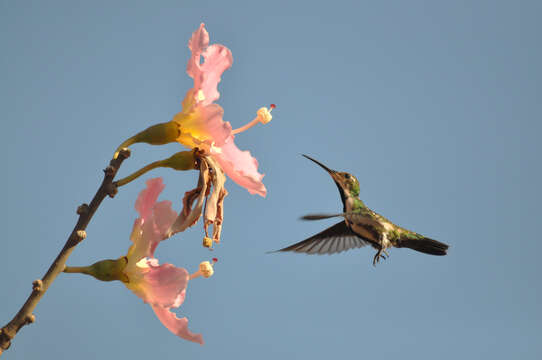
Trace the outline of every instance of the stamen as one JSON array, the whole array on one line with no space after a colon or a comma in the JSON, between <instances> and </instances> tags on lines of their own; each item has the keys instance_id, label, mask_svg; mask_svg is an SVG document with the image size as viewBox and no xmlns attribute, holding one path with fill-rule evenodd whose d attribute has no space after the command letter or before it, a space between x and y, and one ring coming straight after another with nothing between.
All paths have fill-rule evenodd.
<instances>
[{"instance_id":1,"label":"stamen","mask_svg":"<svg viewBox=\"0 0 542 360\"><path fill-rule=\"evenodd\" d=\"M216 258L212 258L212 262L206 261L201 262L199 266L199 268L195 273L190 275L190 280L194 279L201 276L205 278L207 278L211 277L214 273L213 266L219 260Z\"/></svg>"},{"instance_id":2,"label":"stamen","mask_svg":"<svg viewBox=\"0 0 542 360\"><path fill-rule=\"evenodd\" d=\"M190 275L189 279L192 280L202 275L201 271L199 270L195 272L196 273Z\"/></svg>"},{"instance_id":3,"label":"stamen","mask_svg":"<svg viewBox=\"0 0 542 360\"><path fill-rule=\"evenodd\" d=\"M271 112L276 106L275 104L271 104L269 108L269 109L264 107L260 108L257 112L257 117L247 124L239 128L232 131L232 134L237 134L247 130L253 126L260 122L263 124L265 124L271 121L272 117Z\"/></svg>"},{"instance_id":4,"label":"stamen","mask_svg":"<svg viewBox=\"0 0 542 360\"><path fill-rule=\"evenodd\" d=\"M208 249L212 250L213 239L210 238L206 236L203 239L203 247L210 248Z\"/></svg>"}]
</instances>

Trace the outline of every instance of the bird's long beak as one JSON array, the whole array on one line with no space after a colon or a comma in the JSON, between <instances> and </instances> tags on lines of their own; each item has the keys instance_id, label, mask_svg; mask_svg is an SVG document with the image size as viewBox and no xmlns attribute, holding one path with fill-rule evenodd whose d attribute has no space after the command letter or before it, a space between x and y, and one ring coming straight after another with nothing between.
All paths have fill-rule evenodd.
<instances>
[{"instance_id":1,"label":"bird's long beak","mask_svg":"<svg viewBox=\"0 0 542 360\"><path fill-rule=\"evenodd\" d=\"M320 162L308 156L309 155L302 154L302 156L312 161L321 167L328 172L335 182L336 180L337 182L337 173L336 171L329 168Z\"/></svg>"}]
</instances>

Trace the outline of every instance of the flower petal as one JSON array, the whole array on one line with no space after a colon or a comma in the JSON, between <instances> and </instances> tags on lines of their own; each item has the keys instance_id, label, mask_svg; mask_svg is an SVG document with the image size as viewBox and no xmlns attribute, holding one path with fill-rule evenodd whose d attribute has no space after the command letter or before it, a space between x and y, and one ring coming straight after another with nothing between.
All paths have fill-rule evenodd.
<instances>
[{"instance_id":1,"label":"flower petal","mask_svg":"<svg viewBox=\"0 0 542 360\"><path fill-rule=\"evenodd\" d=\"M159 265L157 259L145 259L134 266L130 267L126 274L129 278L129 282L124 284L146 303L163 307L178 307L184 302L186 289L189 279L189 273L183 268L178 268L171 264L167 264Z\"/></svg>"},{"instance_id":2,"label":"flower petal","mask_svg":"<svg viewBox=\"0 0 542 360\"><path fill-rule=\"evenodd\" d=\"M231 52L228 48L222 45L216 44L209 46L209 35L202 23L198 29L193 34L189 42L189 47L192 53L187 66L187 72L194 80L194 91L193 95L200 101L202 105L208 105L219 98L220 94L217 90L218 83L220 82L222 73L232 65L233 59ZM200 63L200 58L203 54L204 60L203 64Z\"/></svg>"},{"instance_id":3,"label":"flower petal","mask_svg":"<svg viewBox=\"0 0 542 360\"><path fill-rule=\"evenodd\" d=\"M128 268L143 258L151 256L158 243L161 239L155 235L154 231L149 231L149 225L153 224L149 222L144 222L142 218L137 218L134 223L130 239L133 243L130 247L127 254L128 262Z\"/></svg>"},{"instance_id":4,"label":"flower petal","mask_svg":"<svg viewBox=\"0 0 542 360\"><path fill-rule=\"evenodd\" d=\"M154 206L154 218L155 228L157 232L163 236L169 228L173 223L177 217L177 212L172 209L172 201L165 200L158 203Z\"/></svg>"},{"instance_id":5,"label":"flower petal","mask_svg":"<svg viewBox=\"0 0 542 360\"><path fill-rule=\"evenodd\" d=\"M249 151L242 151L238 149L234 142L234 137L232 134L221 147L221 152L213 154L213 156L220 164L225 173L235 182L241 186L246 188L251 194L257 194L264 197L266 196L267 191L262 181L264 175L258 172L258 161L253 157L251 155Z\"/></svg>"},{"instance_id":6,"label":"flower petal","mask_svg":"<svg viewBox=\"0 0 542 360\"><path fill-rule=\"evenodd\" d=\"M153 257L156 248L160 241L164 240L166 231L176 219L177 214L171 207L171 201L164 201L156 203L158 196L165 187L161 178L154 178L147 181L147 188L141 191L135 205L136 209L140 214L140 218L136 219L130 238L133 243L128 252L129 267L136 263L144 257Z\"/></svg>"},{"instance_id":7,"label":"flower petal","mask_svg":"<svg viewBox=\"0 0 542 360\"><path fill-rule=\"evenodd\" d=\"M188 46L192 53L192 58L189 60L197 60L199 63L199 59L197 58L207 47L209 43L209 34L205 28L205 24L201 23L199 28L193 33L191 38L189 41Z\"/></svg>"},{"instance_id":8,"label":"flower petal","mask_svg":"<svg viewBox=\"0 0 542 360\"><path fill-rule=\"evenodd\" d=\"M202 80L200 84L195 83L203 92L204 98L202 102L203 105L207 105L217 100L221 96L217 89L218 84L221 80L221 76L223 72L232 66L233 62L233 57L231 51L225 46L218 44L214 44L209 46L203 54L204 62L200 67Z\"/></svg>"},{"instance_id":9,"label":"flower petal","mask_svg":"<svg viewBox=\"0 0 542 360\"><path fill-rule=\"evenodd\" d=\"M141 191L136 201L135 208L139 213L141 218L144 219L148 218L151 214L156 201L159 195L165 187L161 178L156 178L147 180L147 188Z\"/></svg>"},{"instance_id":10,"label":"flower petal","mask_svg":"<svg viewBox=\"0 0 542 360\"><path fill-rule=\"evenodd\" d=\"M170 309L157 306L152 306L155 313L164 326L174 334L186 340L192 341L198 343L202 345L204 344L203 339L201 334L195 334L191 332L188 328L188 321L186 317L178 318L175 313L171 312Z\"/></svg>"}]
</instances>

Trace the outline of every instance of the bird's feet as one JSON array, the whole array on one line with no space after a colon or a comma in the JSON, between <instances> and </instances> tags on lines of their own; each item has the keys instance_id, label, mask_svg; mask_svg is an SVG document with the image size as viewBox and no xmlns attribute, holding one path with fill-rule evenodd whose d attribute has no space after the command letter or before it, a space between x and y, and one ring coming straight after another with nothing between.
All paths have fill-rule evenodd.
<instances>
[{"instance_id":1,"label":"bird's feet","mask_svg":"<svg viewBox=\"0 0 542 360\"><path fill-rule=\"evenodd\" d=\"M389 255L385 249L386 248L380 248L374 257L373 260L373 266L376 266L377 262L378 264L381 258L385 260Z\"/></svg>"}]
</instances>

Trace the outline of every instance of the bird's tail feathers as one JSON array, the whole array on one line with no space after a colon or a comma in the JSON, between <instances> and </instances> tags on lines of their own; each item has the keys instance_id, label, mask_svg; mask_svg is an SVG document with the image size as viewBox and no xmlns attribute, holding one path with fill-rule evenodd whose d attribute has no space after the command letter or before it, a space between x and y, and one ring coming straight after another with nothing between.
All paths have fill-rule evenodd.
<instances>
[{"instance_id":1,"label":"bird's tail feathers","mask_svg":"<svg viewBox=\"0 0 542 360\"><path fill-rule=\"evenodd\" d=\"M340 213L342 214L309 214L301 217L300 219L305 220L319 220L326 219L330 218L343 216L344 214Z\"/></svg>"},{"instance_id":2,"label":"bird's tail feathers","mask_svg":"<svg viewBox=\"0 0 542 360\"><path fill-rule=\"evenodd\" d=\"M336 217L345 217L347 216L357 214L353 212L348 212L350 213L346 213L326 214L309 214L301 217L300 219L303 220L319 220L331 218Z\"/></svg>"},{"instance_id":3,"label":"bird's tail feathers","mask_svg":"<svg viewBox=\"0 0 542 360\"><path fill-rule=\"evenodd\" d=\"M412 249L423 253L440 256L447 254L448 245L438 241L429 238L423 237L425 238L413 239L405 239L401 240L399 247L404 247Z\"/></svg>"}]
</instances>

